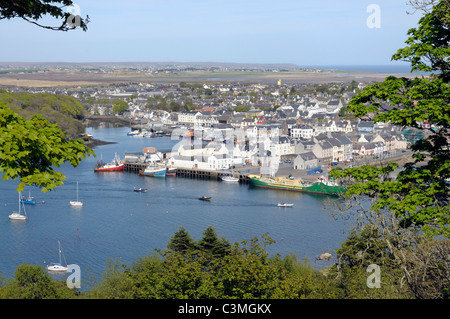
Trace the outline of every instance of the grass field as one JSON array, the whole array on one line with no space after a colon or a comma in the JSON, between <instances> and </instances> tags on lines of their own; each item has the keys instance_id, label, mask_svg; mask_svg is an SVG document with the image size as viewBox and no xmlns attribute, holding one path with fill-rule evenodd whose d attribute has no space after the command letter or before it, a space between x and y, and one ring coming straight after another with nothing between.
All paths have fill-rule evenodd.
<instances>
[{"instance_id":1,"label":"grass field","mask_svg":"<svg viewBox=\"0 0 450 319\"><path fill-rule=\"evenodd\" d=\"M279 79L284 83L306 83L349 82L353 80L360 82L381 81L389 74L370 73L350 71L337 71L327 70L319 72L296 70L284 72L242 71L235 70L227 72L227 71L187 71L175 73L165 73L163 72L156 74L120 71L107 73L78 71L77 70L64 72L58 71L26 73L19 73L0 74L0 86L15 87L13 86L26 87L62 87L85 86L95 86L106 85L114 83L142 82L146 83L201 82L219 82L236 81L243 82L247 81L269 83L276 83Z\"/></svg>"}]
</instances>

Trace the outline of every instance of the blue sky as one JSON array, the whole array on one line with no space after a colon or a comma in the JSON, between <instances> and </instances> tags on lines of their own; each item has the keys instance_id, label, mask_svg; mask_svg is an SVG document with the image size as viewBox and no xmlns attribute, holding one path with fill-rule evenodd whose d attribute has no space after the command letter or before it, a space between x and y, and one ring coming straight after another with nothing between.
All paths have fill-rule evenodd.
<instances>
[{"instance_id":1,"label":"blue sky","mask_svg":"<svg viewBox=\"0 0 450 319\"><path fill-rule=\"evenodd\" d=\"M89 15L90 21L87 32L80 31L58 32L39 28L21 20L0 20L0 61L31 62L159 62L166 61L191 62L287 63L306 65L382 65L391 64L391 56L404 45L408 29L416 26L422 14L407 15L411 9L404 0L373 0L369 1L355 0L332 1L328 0L281 0L275 1L255 0L132 0L124 1L108 0L74 0L80 8L82 17ZM366 21L373 12L366 12L369 4L376 4L380 9L380 28L368 28ZM49 18L40 22L56 25L60 23Z\"/></svg>"}]
</instances>

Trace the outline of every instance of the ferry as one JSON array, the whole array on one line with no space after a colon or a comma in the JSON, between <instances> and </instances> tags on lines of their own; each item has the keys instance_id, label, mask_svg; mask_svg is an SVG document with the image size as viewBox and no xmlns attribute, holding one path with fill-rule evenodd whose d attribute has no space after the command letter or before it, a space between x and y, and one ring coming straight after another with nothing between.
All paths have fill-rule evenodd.
<instances>
[{"instance_id":1,"label":"ferry","mask_svg":"<svg viewBox=\"0 0 450 319\"><path fill-rule=\"evenodd\" d=\"M256 175L248 175L250 185L256 187L283 190L289 191L293 191L310 193L328 195L337 195L345 193L345 188L327 180L327 179L323 177L319 177L315 183L309 184L304 183L301 179L293 179L281 177L264 177Z\"/></svg>"}]
</instances>

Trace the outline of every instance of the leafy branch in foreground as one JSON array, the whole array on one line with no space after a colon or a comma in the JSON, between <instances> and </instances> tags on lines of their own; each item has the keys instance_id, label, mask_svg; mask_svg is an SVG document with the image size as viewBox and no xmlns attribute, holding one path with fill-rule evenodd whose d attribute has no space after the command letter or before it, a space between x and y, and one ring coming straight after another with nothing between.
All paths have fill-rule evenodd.
<instances>
[{"instance_id":1,"label":"leafy branch in foreground","mask_svg":"<svg viewBox=\"0 0 450 319\"><path fill-rule=\"evenodd\" d=\"M413 152L411 161L400 167L395 162L380 168L367 166L342 170L336 168L330 172L330 176L343 180L350 184L346 193L344 204L339 209L342 213L356 216L358 229L363 230L369 227L377 237L366 238L370 243L374 238L384 241L388 251L403 275L401 283L406 283L413 294L419 298L432 298L448 296L450 260L448 258L450 251L449 239L450 235L450 121L450 6L448 0L441 0L433 4L433 8L425 13L419 22L419 27L408 31L407 47L398 50L392 59L410 61L413 70L438 72L427 77L406 78L388 77L382 82L369 85L350 100L347 110L356 116L370 118L377 122L387 122L402 127L415 128L424 132L424 137L410 146Z\"/></svg>"},{"instance_id":2,"label":"leafy branch in foreground","mask_svg":"<svg viewBox=\"0 0 450 319\"><path fill-rule=\"evenodd\" d=\"M53 167L58 167L67 162L76 167L87 156L96 154L80 140L71 140L67 138L65 132L59 128L57 124L51 124L40 115L35 115L31 120L26 120L18 115L2 104L0 104L0 169L3 173L3 180L19 178L20 182L16 191L22 191L26 185L31 185L38 186L45 192L63 184L65 177L61 172L54 171Z\"/></svg>"},{"instance_id":3,"label":"leafy branch in foreground","mask_svg":"<svg viewBox=\"0 0 450 319\"><path fill-rule=\"evenodd\" d=\"M0 1L0 20L5 19L20 18L30 23L42 28L57 31L68 31L79 27L85 32L87 29L88 18L84 19L79 16L74 16L69 12L63 10L74 5L72 0L31 0L27 1ZM41 20L45 15L49 15L54 18L62 21L59 26L55 26L43 25L37 21Z\"/></svg>"}]
</instances>

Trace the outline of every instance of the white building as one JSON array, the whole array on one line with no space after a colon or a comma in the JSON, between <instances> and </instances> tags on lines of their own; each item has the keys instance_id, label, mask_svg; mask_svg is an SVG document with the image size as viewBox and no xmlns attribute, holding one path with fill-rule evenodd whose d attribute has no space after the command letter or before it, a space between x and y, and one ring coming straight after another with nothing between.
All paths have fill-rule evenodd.
<instances>
[{"instance_id":1,"label":"white building","mask_svg":"<svg viewBox=\"0 0 450 319\"><path fill-rule=\"evenodd\" d=\"M178 115L178 122L180 123L191 124L195 124L196 120L197 117L202 115L203 114L197 111L186 111L184 112L180 112Z\"/></svg>"},{"instance_id":2,"label":"white building","mask_svg":"<svg viewBox=\"0 0 450 319\"><path fill-rule=\"evenodd\" d=\"M290 131L290 136L293 138L297 138L310 139L313 137L314 129L309 125L300 124L292 127Z\"/></svg>"}]
</instances>

